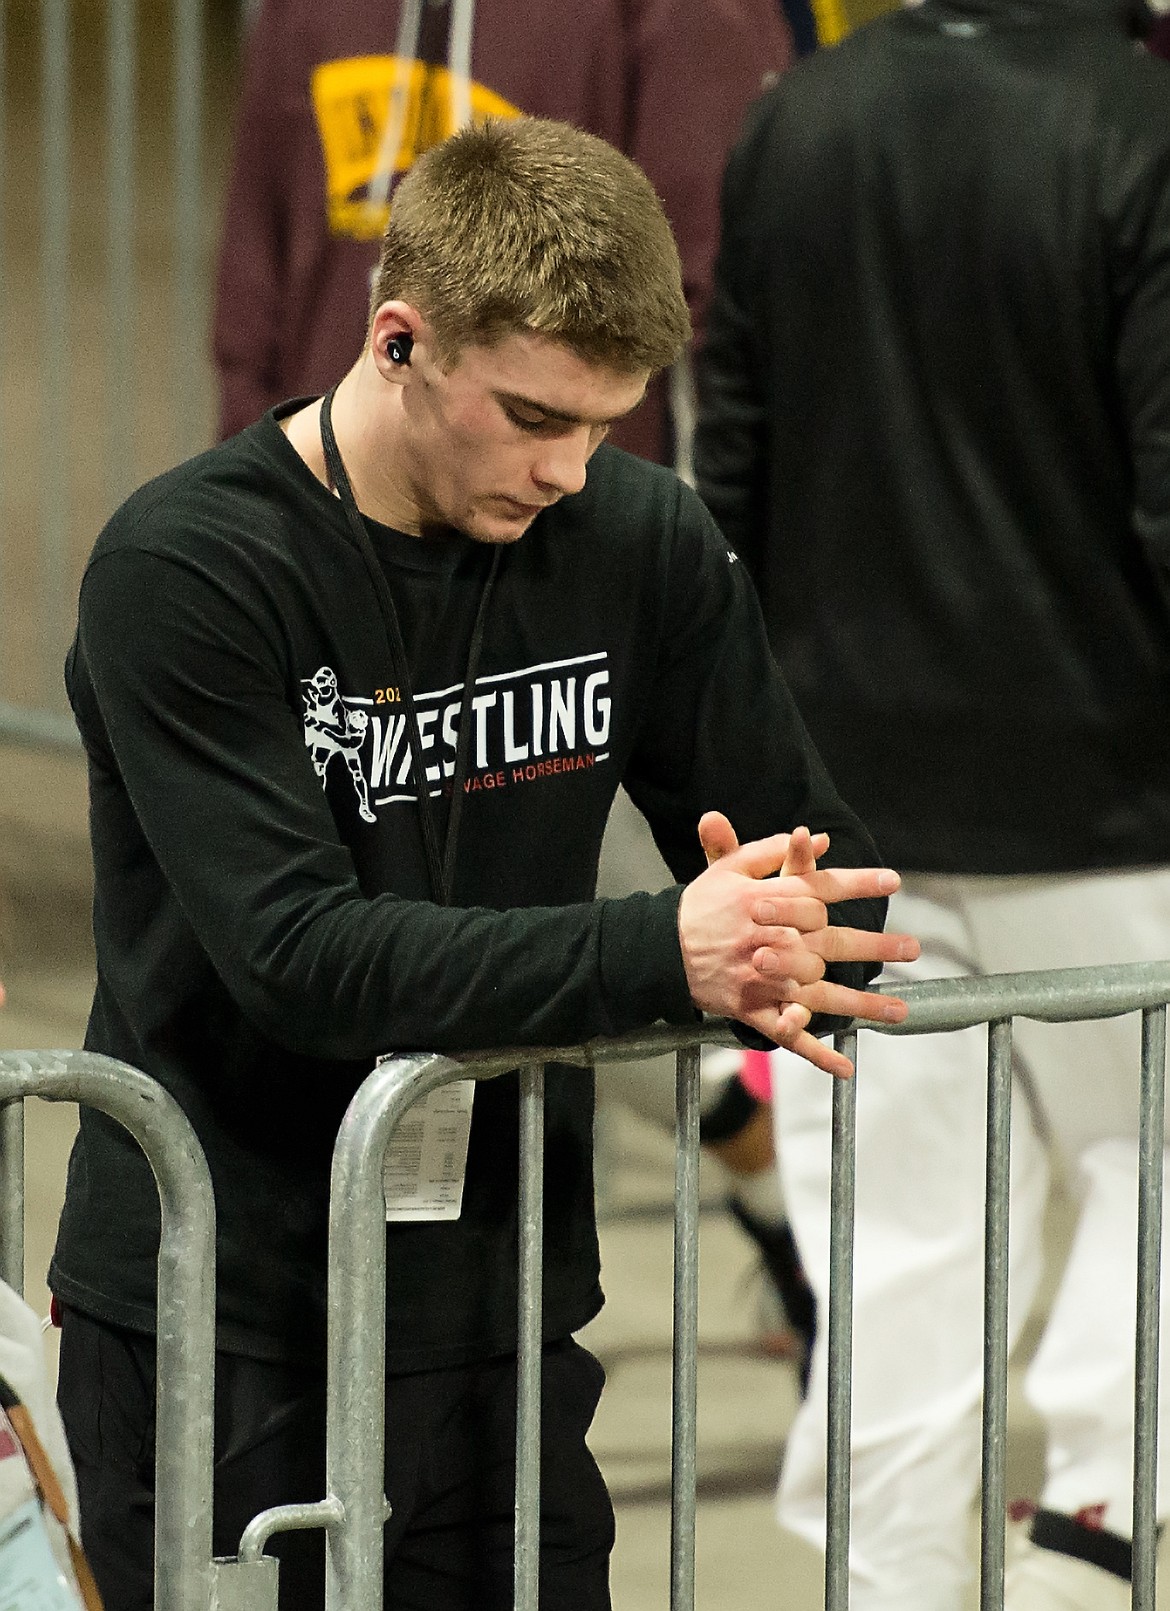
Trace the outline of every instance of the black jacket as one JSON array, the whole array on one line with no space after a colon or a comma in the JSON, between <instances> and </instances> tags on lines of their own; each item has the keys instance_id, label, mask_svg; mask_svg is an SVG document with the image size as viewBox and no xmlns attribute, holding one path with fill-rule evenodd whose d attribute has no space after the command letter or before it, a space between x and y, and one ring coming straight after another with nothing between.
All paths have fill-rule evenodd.
<instances>
[{"instance_id":1,"label":"black jacket","mask_svg":"<svg viewBox=\"0 0 1170 1611\"><path fill-rule=\"evenodd\" d=\"M695 455L701 492L757 581L772 642L830 773L897 866L934 872L1019 873L1170 862L1170 622L1164 576L1170 561L1170 71L1134 47L1105 6L932 0L880 20L798 68L754 108L727 174L717 289L701 374L703 410Z\"/></svg>"},{"instance_id":2,"label":"black jacket","mask_svg":"<svg viewBox=\"0 0 1170 1611\"><path fill-rule=\"evenodd\" d=\"M665 859L681 880L703 869L695 826L704 809L724 809L745 841L804 822L830 831L837 864L872 865L877 851L827 780L770 657L753 590L698 500L671 474L604 447L591 463L586 490L548 510L503 557L484 630L452 907L432 901L398 683L376 597L339 503L312 476L272 418L145 487L117 513L99 540L84 580L68 686L90 761L98 983L86 1044L147 1070L181 1101L206 1151L216 1193L220 1346L261 1357L321 1357L329 1170L333 1137L351 1094L382 1051L565 1043L693 1016L676 935L680 890L593 901L603 826L619 781L648 816ZM478 1088L461 1220L391 1226L388 1359L399 1370L507 1350L515 1340L518 1105L511 1076ZM124 1326L151 1328L159 1215L151 1172L132 1141L100 1113L84 1111L50 1283L64 1302ZM488 546L454 536L427 542L369 524L402 623L431 789L450 783L467 650L490 556ZM580 1327L601 1304L591 1176L592 1079L586 1071L552 1071L547 1092L545 1327L552 1338ZM884 902L836 909L842 920L879 928ZM849 964L837 975L859 984L865 969Z\"/></svg>"}]
</instances>

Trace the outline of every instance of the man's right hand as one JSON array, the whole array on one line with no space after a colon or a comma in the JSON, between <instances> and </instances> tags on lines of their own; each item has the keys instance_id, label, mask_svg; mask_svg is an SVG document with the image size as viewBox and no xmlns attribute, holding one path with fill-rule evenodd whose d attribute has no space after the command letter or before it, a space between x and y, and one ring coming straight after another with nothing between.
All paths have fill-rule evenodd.
<instances>
[{"instance_id":1,"label":"man's right hand","mask_svg":"<svg viewBox=\"0 0 1170 1611\"><path fill-rule=\"evenodd\" d=\"M828 963L846 961L910 961L920 950L913 937L831 926L827 907L836 901L887 896L899 888L900 878L892 869L815 869L815 854L823 853L824 836L811 836L804 828L739 847L727 818L709 812L700 823L700 836L712 864L684 890L679 910L679 932L684 966L692 998L699 1009L737 1019L830 1073L846 1077L853 1072L850 1061L806 1031L813 1013L869 1019L881 1023L900 1022L906 1015L906 1004L895 998L831 983L823 977Z\"/></svg>"}]
</instances>

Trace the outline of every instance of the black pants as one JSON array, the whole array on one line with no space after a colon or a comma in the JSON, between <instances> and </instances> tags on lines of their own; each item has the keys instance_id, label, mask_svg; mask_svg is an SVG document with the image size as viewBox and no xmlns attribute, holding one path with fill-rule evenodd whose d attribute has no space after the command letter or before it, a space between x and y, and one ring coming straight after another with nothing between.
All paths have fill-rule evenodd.
<instances>
[{"instance_id":1,"label":"black pants","mask_svg":"<svg viewBox=\"0 0 1170 1611\"><path fill-rule=\"evenodd\" d=\"M509 1611L513 1604L514 1450L516 1408L515 1357L387 1379L385 1490L394 1511L385 1531L384 1611ZM155 1340L66 1310L62 1330L58 1397L77 1473L83 1543L110 1611L152 1611L154 1504ZM324 1496L324 1378L314 1371L219 1353L216 1363L213 1547L215 1555L235 1556L243 1529L256 1513L278 1504L318 1500ZM568 1338L545 1348L543 1363L541 1553L540 1601L545 1611L609 1611L608 1565L613 1542L613 1512L603 1480L585 1441L605 1377L597 1360ZM280 1611L321 1611L324 1600L324 1536L316 1531L276 1535L268 1549L280 1558Z\"/></svg>"}]
</instances>

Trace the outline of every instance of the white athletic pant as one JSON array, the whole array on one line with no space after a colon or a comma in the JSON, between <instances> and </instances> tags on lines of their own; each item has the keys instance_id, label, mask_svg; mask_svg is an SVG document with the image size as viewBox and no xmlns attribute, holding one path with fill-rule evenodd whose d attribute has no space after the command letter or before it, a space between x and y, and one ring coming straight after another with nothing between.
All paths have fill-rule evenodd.
<instances>
[{"instance_id":1,"label":"white athletic pant","mask_svg":"<svg viewBox=\"0 0 1170 1611\"><path fill-rule=\"evenodd\" d=\"M970 1576L966 1536L978 1482L982 1367L983 1223L987 1036L978 1028L953 1034L894 1038L863 1031L858 1048L851 1582L853 1611L958 1611ZM1141 1015L1066 1026L1015 1021L1010 1252L1010 1334L1016 1340L1038 1287L1048 1163L1030 1116L1027 1092L1081 1203L1074 1243L1025 1391L1047 1426L1047 1474L1041 1504L1067 1512L1104 1505L1103 1525L1126 1536L1131 1532L1133 1363L1136 1267L1136 1153ZM889 928L915 933L923 944L919 963L889 970L898 980L1170 958L1170 871L1016 878L908 876L891 904ZM777 1504L781 1523L823 1548L824 1508L831 1079L788 1053L775 1053L773 1076L779 1166L791 1221L821 1308L811 1387L787 1444ZM1159 1427L1162 1493L1170 1450L1170 1427ZM1162 1376L1166 1381L1169 1316L1163 1289Z\"/></svg>"}]
</instances>

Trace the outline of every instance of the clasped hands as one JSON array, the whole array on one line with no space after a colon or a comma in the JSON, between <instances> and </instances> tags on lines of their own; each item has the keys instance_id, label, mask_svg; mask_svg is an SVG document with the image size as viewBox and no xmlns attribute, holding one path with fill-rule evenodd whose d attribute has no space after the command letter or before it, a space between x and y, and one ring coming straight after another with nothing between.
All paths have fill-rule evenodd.
<instances>
[{"instance_id":1,"label":"clasped hands","mask_svg":"<svg viewBox=\"0 0 1170 1611\"><path fill-rule=\"evenodd\" d=\"M828 907L836 901L887 896L900 887L899 874L888 868L817 868L817 860L828 850L828 835L803 827L740 846L729 820L719 812L707 812L699 822L699 837L708 861L708 869L685 888L679 908L679 931L683 962L692 999L701 1010L734 1018L837 1077L851 1076L853 1064L829 1044L808 1033L807 1025L815 1012L892 1024L906 1018L906 1004L897 998L835 984L824 979L827 964L848 961L915 961L920 947L912 936L830 926Z\"/></svg>"}]
</instances>

